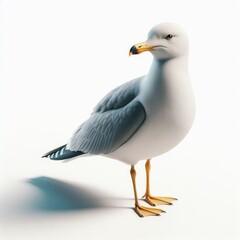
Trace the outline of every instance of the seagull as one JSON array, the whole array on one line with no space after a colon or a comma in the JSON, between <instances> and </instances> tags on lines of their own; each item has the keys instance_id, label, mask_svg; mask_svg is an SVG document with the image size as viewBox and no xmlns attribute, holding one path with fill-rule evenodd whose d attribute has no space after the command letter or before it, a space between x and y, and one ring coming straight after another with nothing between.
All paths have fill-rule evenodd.
<instances>
[{"instance_id":1,"label":"seagull","mask_svg":"<svg viewBox=\"0 0 240 240\"><path fill-rule=\"evenodd\" d=\"M195 114L195 105L194 96L188 72L188 38L185 30L177 24L173 23L162 23L153 27L149 32L146 41L132 46L128 55L136 55L147 51L152 54L153 60L149 72L145 75L124 83L111 91L97 104L89 118L84 122L80 126L75 132L68 143L53 150L47 153L43 156L52 160L64 160L81 156L99 155L125 162L131 166L130 171L133 186L135 201L135 211L140 217L161 215L165 211L154 206L159 205L170 205L177 198L153 196L150 192L150 171L151 165L150 160L155 157L164 154L180 143L189 131L193 123ZM153 207L145 207L139 203L136 184L136 174L135 165L141 160L146 160L145 168L146 174L146 191L144 197L147 203Z\"/></svg>"}]
</instances>

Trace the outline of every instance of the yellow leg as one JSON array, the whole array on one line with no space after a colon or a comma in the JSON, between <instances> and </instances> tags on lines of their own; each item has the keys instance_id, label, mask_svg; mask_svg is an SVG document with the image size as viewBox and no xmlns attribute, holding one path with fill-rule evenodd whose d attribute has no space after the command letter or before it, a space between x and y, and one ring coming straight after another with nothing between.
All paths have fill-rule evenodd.
<instances>
[{"instance_id":1,"label":"yellow leg","mask_svg":"<svg viewBox=\"0 0 240 240\"><path fill-rule=\"evenodd\" d=\"M144 207L139 204L137 193L136 184L136 172L134 167L132 164L130 172L132 180L134 193L135 201L135 210L137 214L141 217L152 216L157 216L164 212L163 210L155 208Z\"/></svg>"},{"instance_id":2,"label":"yellow leg","mask_svg":"<svg viewBox=\"0 0 240 240\"><path fill-rule=\"evenodd\" d=\"M178 200L176 198L168 197L160 197L152 196L150 193L150 169L151 167L150 160L149 158L146 162L145 166L146 172L146 192L144 196L146 200L149 204L153 206L160 205L172 205L172 203L174 200Z\"/></svg>"}]
</instances>

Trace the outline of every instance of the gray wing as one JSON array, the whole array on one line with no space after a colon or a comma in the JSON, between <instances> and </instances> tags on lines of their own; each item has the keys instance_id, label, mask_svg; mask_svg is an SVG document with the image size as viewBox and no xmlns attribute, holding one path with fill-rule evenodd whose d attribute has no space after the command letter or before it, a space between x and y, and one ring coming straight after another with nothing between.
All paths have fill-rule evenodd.
<instances>
[{"instance_id":1,"label":"gray wing","mask_svg":"<svg viewBox=\"0 0 240 240\"><path fill-rule=\"evenodd\" d=\"M131 138L144 121L146 116L145 110L142 104L135 99L139 91L139 88L141 77L132 81L126 83L115 89L108 94L101 100L88 120L83 123L75 133L66 147L72 151L79 151L92 154L106 154L115 150L123 144L130 138Z\"/></svg>"},{"instance_id":2,"label":"gray wing","mask_svg":"<svg viewBox=\"0 0 240 240\"><path fill-rule=\"evenodd\" d=\"M93 113L99 112L103 112L114 109L117 109L125 106L130 102L138 95L140 88L140 84L142 80L143 77L139 77L139 78L129 81L123 84L109 92L95 107Z\"/></svg>"}]
</instances>

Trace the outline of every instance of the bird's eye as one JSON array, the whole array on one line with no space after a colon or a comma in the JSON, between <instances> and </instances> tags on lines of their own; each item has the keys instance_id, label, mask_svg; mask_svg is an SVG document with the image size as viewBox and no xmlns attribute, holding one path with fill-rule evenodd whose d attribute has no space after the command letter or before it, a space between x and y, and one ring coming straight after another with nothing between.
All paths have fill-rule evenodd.
<instances>
[{"instance_id":1,"label":"bird's eye","mask_svg":"<svg viewBox=\"0 0 240 240\"><path fill-rule=\"evenodd\" d=\"M167 40L169 40L173 38L173 35L172 34L168 34L165 38Z\"/></svg>"}]
</instances>

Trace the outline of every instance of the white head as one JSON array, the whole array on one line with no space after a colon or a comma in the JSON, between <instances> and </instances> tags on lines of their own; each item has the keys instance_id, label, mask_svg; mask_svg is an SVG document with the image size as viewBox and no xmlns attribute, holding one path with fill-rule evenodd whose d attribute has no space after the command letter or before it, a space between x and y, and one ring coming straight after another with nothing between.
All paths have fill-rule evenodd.
<instances>
[{"instance_id":1,"label":"white head","mask_svg":"<svg viewBox=\"0 0 240 240\"><path fill-rule=\"evenodd\" d=\"M186 32L178 25L174 23L162 23L153 27L149 32L148 37L146 42L139 43L134 45L130 50L129 55L141 53L145 51L150 51L153 55L155 59L160 60L166 60L189 54L188 53L188 38Z\"/></svg>"}]
</instances>

